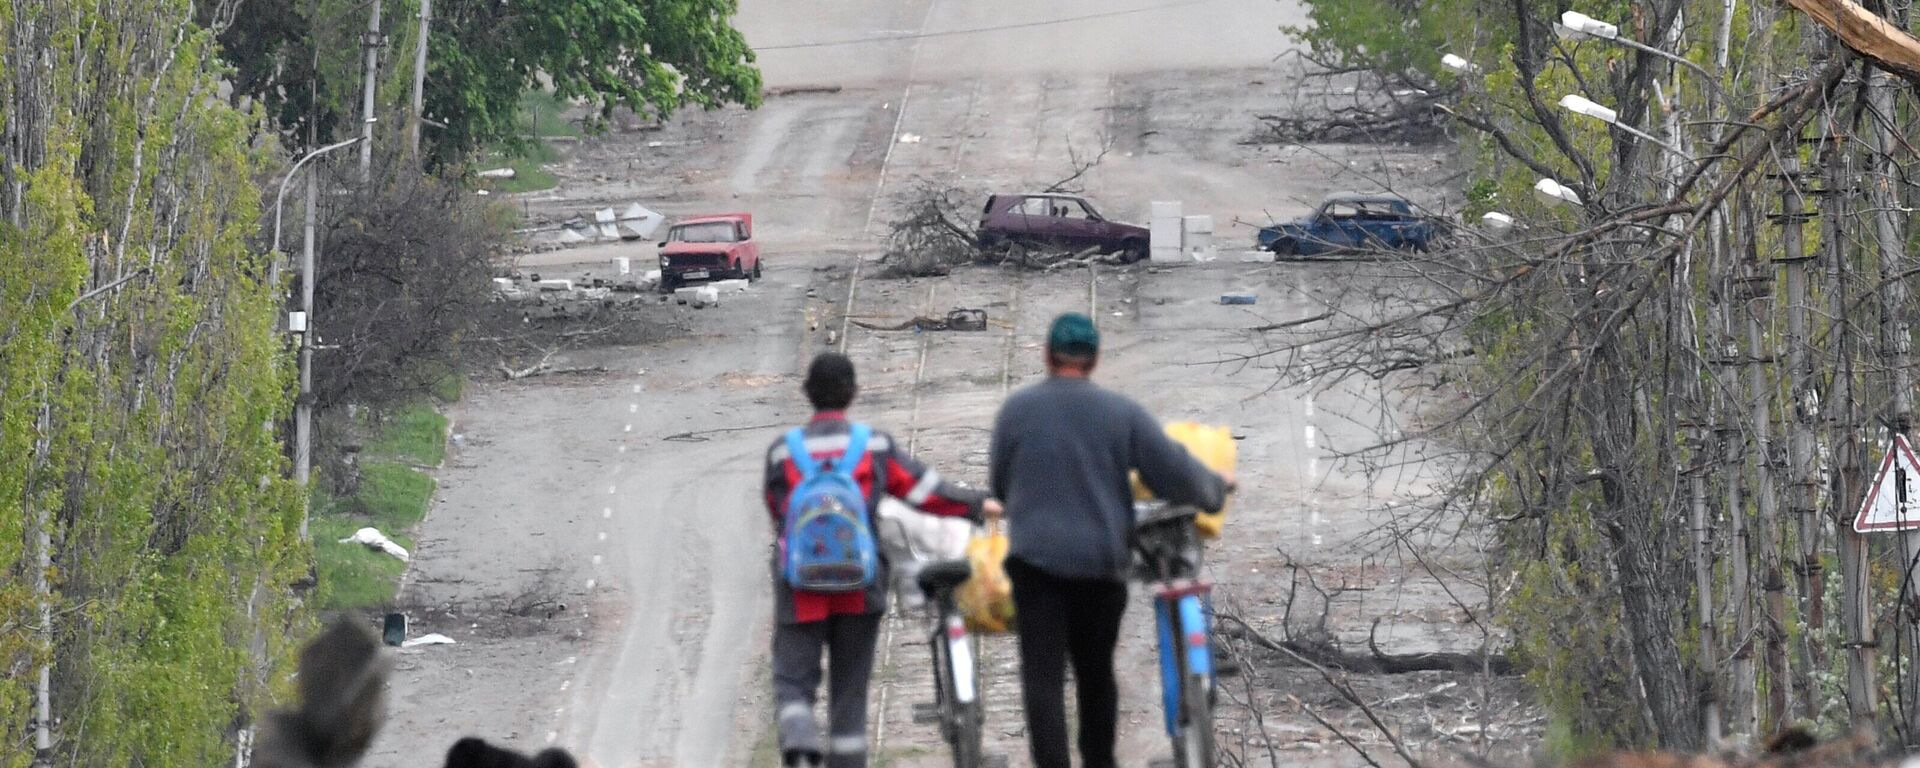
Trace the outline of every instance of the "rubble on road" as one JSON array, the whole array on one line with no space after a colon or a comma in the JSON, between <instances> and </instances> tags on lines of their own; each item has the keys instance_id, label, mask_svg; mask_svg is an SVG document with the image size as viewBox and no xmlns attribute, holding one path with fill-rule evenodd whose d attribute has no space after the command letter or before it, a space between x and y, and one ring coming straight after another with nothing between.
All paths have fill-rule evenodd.
<instances>
[{"instance_id":1,"label":"rubble on road","mask_svg":"<svg viewBox=\"0 0 1920 768\"><path fill-rule=\"evenodd\" d=\"M919 316L895 325L883 325L870 323L859 320L849 320L852 324L869 330L892 331L912 330L916 332L925 331L985 331L988 325L988 317L984 310L968 308L961 308L950 311L944 318L939 319Z\"/></svg>"}]
</instances>

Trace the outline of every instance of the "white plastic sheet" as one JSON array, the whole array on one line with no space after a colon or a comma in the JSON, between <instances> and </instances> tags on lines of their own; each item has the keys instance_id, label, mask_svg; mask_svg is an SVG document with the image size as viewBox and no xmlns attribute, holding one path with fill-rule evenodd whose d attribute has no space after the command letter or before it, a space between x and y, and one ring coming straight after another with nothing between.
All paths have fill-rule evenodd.
<instances>
[{"instance_id":1,"label":"white plastic sheet","mask_svg":"<svg viewBox=\"0 0 1920 768\"><path fill-rule=\"evenodd\" d=\"M374 549L378 549L404 562L410 561L410 554L406 549L393 542L378 530L371 527L365 527L358 530L350 537L340 540L339 543L357 543Z\"/></svg>"}]
</instances>

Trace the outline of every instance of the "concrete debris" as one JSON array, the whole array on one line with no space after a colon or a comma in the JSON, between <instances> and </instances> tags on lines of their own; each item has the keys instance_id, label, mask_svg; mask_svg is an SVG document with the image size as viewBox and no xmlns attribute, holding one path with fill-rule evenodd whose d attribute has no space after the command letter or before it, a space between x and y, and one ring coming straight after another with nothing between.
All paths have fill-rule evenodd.
<instances>
[{"instance_id":1,"label":"concrete debris","mask_svg":"<svg viewBox=\"0 0 1920 768\"><path fill-rule=\"evenodd\" d=\"M547 292L570 292L574 290L574 285L572 280L566 279L543 279L537 281L537 286L540 291Z\"/></svg>"},{"instance_id":2,"label":"concrete debris","mask_svg":"<svg viewBox=\"0 0 1920 768\"><path fill-rule=\"evenodd\" d=\"M585 242L588 238L579 232L572 229L563 229L553 238L557 243L567 245Z\"/></svg>"},{"instance_id":3,"label":"concrete debris","mask_svg":"<svg viewBox=\"0 0 1920 768\"><path fill-rule=\"evenodd\" d=\"M350 537L338 541L343 544L358 543L373 549L377 549L404 562L410 561L410 555L406 549L393 542L378 530L371 527L365 527L358 530Z\"/></svg>"},{"instance_id":4,"label":"concrete debris","mask_svg":"<svg viewBox=\"0 0 1920 768\"><path fill-rule=\"evenodd\" d=\"M721 292L745 292L750 287L750 281L743 279L731 279L725 280L713 281L707 285Z\"/></svg>"},{"instance_id":5,"label":"concrete debris","mask_svg":"<svg viewBox=\"0 0 1920 768\"><path fill-rule=\"evenodd\" d=\"M650 239L666 219L663 215L648 209L637 203L633 203L619 216L622 228L629 239Z\"/></svg>"},{"instance_id":6,"label":"concrete debris","mask_svg":"<svg viewBox=\"0 0 1920 768\"><path fill-rule=\"evenodd\" d=\"M677 303L691 306L697 309L712 306L718 306L720 291L710 285L680 288L675 290L674 295Z\"/></svg>"},{"instance_id":7,"label":"concrete debris","mask_svg":"<svg viewBox=\"0 0 1920 768\"><path fill-rule=\"evenodd\" d=\"M496 292L503 293L511 292L516 289L516 283L510 278L496 277L492 279L493 287Z\"/></svg>"}]
</instances>

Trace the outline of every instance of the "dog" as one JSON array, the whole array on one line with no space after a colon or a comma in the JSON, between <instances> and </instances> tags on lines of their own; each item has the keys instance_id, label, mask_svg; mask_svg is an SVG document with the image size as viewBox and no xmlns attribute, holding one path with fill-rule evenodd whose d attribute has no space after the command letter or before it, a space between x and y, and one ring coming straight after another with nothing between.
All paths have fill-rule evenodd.
<instances>
[{"instance_id":1,"label":"dog","mask_svg":"<svg viewBox=\"0 0 1920 768\"><path fill-rule=\"evenodd\" d=\"M384 691L390 664L382 654L380 641L366 627L342 618L304 648L300 659L298 700L292 708L271 712L264 718L253 762L254 768L350 768L358 763L384 721ZM582 768L569 753L552 747L531 757L491 745L479 738L469 737L458 740L446 754L445 768Z\"/></svg>"},{"instance_id":2,"label":"dog","mask_svg":"<svg viewBox=\"0 0 1920 768\"><path fill-rule=\"evenodd\" d=\"M481 739L467 736L455 743L448 753L444 768L579 768L578 764L570 754L558 748L549 748L529 758L517 752L493 746Z\"/></svg>"}]
</instances>

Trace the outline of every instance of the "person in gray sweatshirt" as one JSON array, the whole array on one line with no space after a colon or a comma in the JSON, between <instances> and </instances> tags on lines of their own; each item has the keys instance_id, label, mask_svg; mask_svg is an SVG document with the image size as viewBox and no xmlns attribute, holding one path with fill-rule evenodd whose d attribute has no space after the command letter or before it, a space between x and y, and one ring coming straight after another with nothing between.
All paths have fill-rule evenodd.
<instances>
[{"instance_id":1,"label":"person in gray sweatshirt","mask_svg":"<svg viewBox=\"0 0 1920 768\"><path fill-rule=\"evenodd\" d=\"M1050 328L1046 350L1049 379L1013 394L998 413L990 445L991 495L1004 501L1010 543L1006 568L1013 585L1023 692L1032 759L1036 768L1071 768L1064 701L1065 666L1073 663L1080 711L1079 749L1085 768L1113 767L1118 694L1113 668L1114 650L1128 597L1126 579L1134 517L1130 471L1136 471L1158 499L1215 512L1223 507L1230 480L1213 473L1167 436L1161 424L1131 399L1095 385L1089 378L1098 360L1099 334L1089 317L1072 312L1058 316Z\"/></svg>"}]
</instances>

